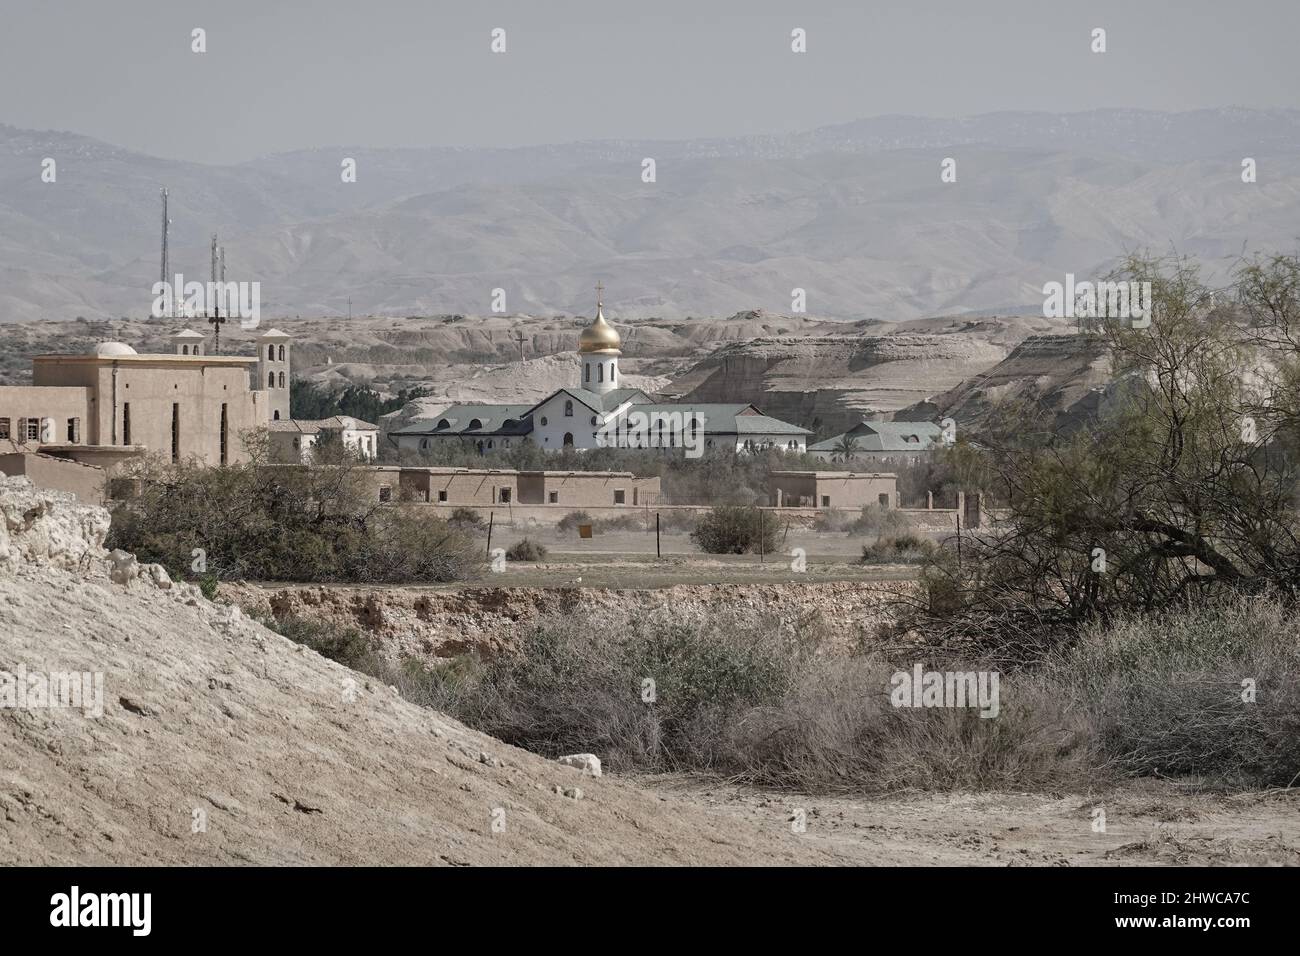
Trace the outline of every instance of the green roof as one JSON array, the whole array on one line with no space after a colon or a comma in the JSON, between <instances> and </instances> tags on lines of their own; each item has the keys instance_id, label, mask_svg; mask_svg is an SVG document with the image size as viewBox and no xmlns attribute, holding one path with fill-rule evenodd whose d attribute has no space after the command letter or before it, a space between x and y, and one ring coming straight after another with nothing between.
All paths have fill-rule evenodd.
<instances>
[{"instance_id":1,"label":"green roof","mask_svg":"<svg viewBox=\"0 0 1300 956\"><path fill-rule=\"evenodd\" d=\"M659 414L701 415L705 434L732 434L739 435L772 434L806 435L811 433L808 429L757 413L751 404L694 403L659 404L639 405L632 410L652 416Z\"/></svg>"},{"instance_id":2,"label":"green roof","mask_svg":"<svg viewBox=\"0 0 1300 956\"><path fill-rule=\"evenodd\" d=\"M863 422L848 431L809 446L809 452L823 451L828 452L838 452L846 436L852 439L856 452L913 452L930 450L943 444L943 431L939 425L928 422Z\"/></svg>"},{"instance_id":3,"label":"green roof","mask_svg":"<svg viewBox=\"0 0 1300 956\"><path fill-rule=\"evenodd\" d=\"M524 405L459 404L450 406L435 415L419 419L390 433L396 435L469 434L525 434L532 430L531 420L526 417L532 406ZM470 422L479 421L479 428L470 428ZM447 427L438 427L442 421L447 421ZM511 422L510 427L502 427Z\"/></svg>"}]
</instances>

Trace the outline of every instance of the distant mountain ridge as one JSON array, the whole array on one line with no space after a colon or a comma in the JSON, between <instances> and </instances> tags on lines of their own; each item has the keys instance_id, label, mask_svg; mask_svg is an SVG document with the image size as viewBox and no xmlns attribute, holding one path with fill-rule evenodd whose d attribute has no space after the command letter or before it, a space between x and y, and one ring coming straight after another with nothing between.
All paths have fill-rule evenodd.
<instances>
[{"instance_id":1,"label":"distant mountain ridge","mask_svg":"<svg viewBox=\"0 0 1300 956\"><path fill-rule=\"evenodd\" d=\"M1178 249L1221 266L1244 248L1294 248L1300 201L1300 110L1219 109L1172 114L1132 110L1101 110L1079 114L996 113L961 119L884 116L799 133L677 141L603 141L501 149L453 148L407 149L321 148L273 155L239 165L217 166L158 159L78 135L0 127L0 320L144 315L158 271L159 185L171 190L173 272L206 279L208 234L218 231L227 247L231 279L261 281L265 316L347 313L405 315L488 311L493 288L505 289L507 310L552 314L587 310L595 277L605 278L611 314L629 317L723 315L756 308L788 313L794 287L806 290L809 314L837 319L905 319L945 312L1034 309L1043 281L1098 271L1129 248ZM1248 155L1259 163L1259 182L1242 184L1239 161ZM940 183L939 162L947 155L957 159L957 183ZM59 163L57 183L41 183L40 162L49 155ZM357 160L357 183L340 182L340 160ZM641 160L656 159L657 183L641 183Z\"/></svg>"}]
</instances>

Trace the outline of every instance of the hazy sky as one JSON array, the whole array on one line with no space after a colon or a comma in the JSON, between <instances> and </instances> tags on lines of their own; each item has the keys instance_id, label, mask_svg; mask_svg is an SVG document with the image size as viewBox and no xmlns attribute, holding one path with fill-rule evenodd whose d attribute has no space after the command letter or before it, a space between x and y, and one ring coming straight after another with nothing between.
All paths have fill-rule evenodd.
<instances>
[{"instance_id":1,"label":"hazy sky","mask_svg":"<svg viewBox=\"0 0 1300 956\"><path fill-rule=\"evenodd\" d=\"M954 116L1001 110L1073 111L1115 106L1175 110L1222 106L1296 107L1300 88L1300 0L789 0L455 0L220 0L0 0L0 122L22 127L70 130L164 157L226 163L284 150L315 146L506 146L600 138L680 138L791 131L889 113ZM1088 50L1093 27L1106 28L1109 51L1099 56ZM508 53L489 53L490 31L506 29ZM790 30L807 30L808 53L790 53ZM207 53L190 52L192 28L207 31Z\"/></svg>"}]
</instances>

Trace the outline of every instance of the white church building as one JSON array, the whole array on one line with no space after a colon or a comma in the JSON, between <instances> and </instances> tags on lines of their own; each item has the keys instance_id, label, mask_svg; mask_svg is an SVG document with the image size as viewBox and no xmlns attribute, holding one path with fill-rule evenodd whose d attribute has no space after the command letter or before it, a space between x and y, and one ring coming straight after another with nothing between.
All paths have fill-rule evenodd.
<instances>
[{"instance_id":1,"label":"white church building","mask_svg":"<svg viewBox=\"0 0 1300 956\"><path fill-rule=\"evenodd\" d=\"M688 453L725 450L750 451L773 448L802 453L806 450L810 430L766 416L752 404L658 403L639 389L620 386L621 337L603 316L603 305L598 298L595 320L581 331L579 341L580 373L576 385L560 389L536 404L456 404L429 418L421 419L389 433L399 450L426 451L445 441L469 444L482 453L531 442L553 452L567 448L626 447L685 448Z\"/></svg>"}]
</instances>

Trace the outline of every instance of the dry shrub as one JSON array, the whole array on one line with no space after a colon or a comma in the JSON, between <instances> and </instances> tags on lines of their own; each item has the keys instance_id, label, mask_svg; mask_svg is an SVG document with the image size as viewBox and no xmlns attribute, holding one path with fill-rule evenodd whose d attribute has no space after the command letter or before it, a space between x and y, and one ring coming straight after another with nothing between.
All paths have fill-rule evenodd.
<instances>
[{"instance_id":1,"label":"dry shrub","mask_svg":"<svg viewBox=\"0 0 1300 956\"><path fill-rule=\"evenodd\" d=\"M758 507L721 506L712 509L699 518L695 529L690 536L702 552L717 554L771 553L777 548L777 521L764 515Z\"/></svg>"},{"instance_id":2,"label":"dry shrub","mask_svg":"<svg viewBox=\"0 0 1300 956\"><path fill-rule=\"evenodd\" d=\"M1048 666L1046 680L1065 688L1086 714L1104 750L1124 773L1193 776L1228 787L1291 786L1300 774L1300 644L1296 637L1296 618L1271 598L1236 598L1198 610L1153 618L1135 618L1106 628L1096 624L1085 633L1077 647ZM1254 702L1244 700L1249 684L1254 683Z\"/></svg>"},{"instance_id":3,"label":"dry shrub","mask_svg":"<svg viewBox=\"0 0 1300 956\"><path fill-rule=\"evenodd\" d=\"M881 534L872 544L863 545L861 563L866 564L891 563L922 563L930 560L938 548L937 544L910 532L894 535Z\"/></svg>"},{"instance_id":4,"label":"dry shrub","mask_svg":"<svg viewBox=\"0 0 1300 956\"><path fill-rule=\"evenodd\" d=\"M1293 620L1269 599L1256 599L1155 619L1138 619L1087 633L1079 644L1041 664L1000 671L999 715L983 718L977 708L895 708L890 702L891 676L918 662L871 653L833 654L826 649L830 635L818 618L777 617L732 609L671 608L651 617L633 611L551 615L538 621L516 652L486 663L466 656L435 669L410 661L385 663L349 634L333 636L283 626L291 636L351 666L370 668L409 697L510 743L548 756L592 751L614 771L705 771L798 792L891 792L903 790L980 790L1081 791L1131 775L1181 776L1203 786L1239 789L1290 785L1300 773L1300 651ZM921 661L925 670L998 670L991 662L972 660ZM1241 700L1242 679L1256 681L1255 702Z\"/></svg>"},{"instance_id":5,"label":"dry shrub","mask_svg":"<svg viewBox=\"0 0 1300 956\"><path fill-rule=\"evenodd\" d=\"M737 770L756 782L797 790L898 791L902 790L1065 789L1081 784L1095 760L1088 726L1033 681L1003 681L1000 691L1001 709L997 717L983 719L974 708L895 708L889 702L890 677L899 668L873 657L822 660L806 671L779 707L758 709L733 728L730 745L738 759ZM954 670L988 669L951 663L947 667Z\"/></svg>"},{"instance_id":6,"label":"dry shrub","mask_svg":"<svg viewBox=\"0 0 1300 956\"><path fill-rule=\"evenodd\" d=\"M530 538L525 537L509 548L505 553L505 557L510 561L531 562L544 560L549 550L543 544Z\"/></svg>"}]
</instances>

